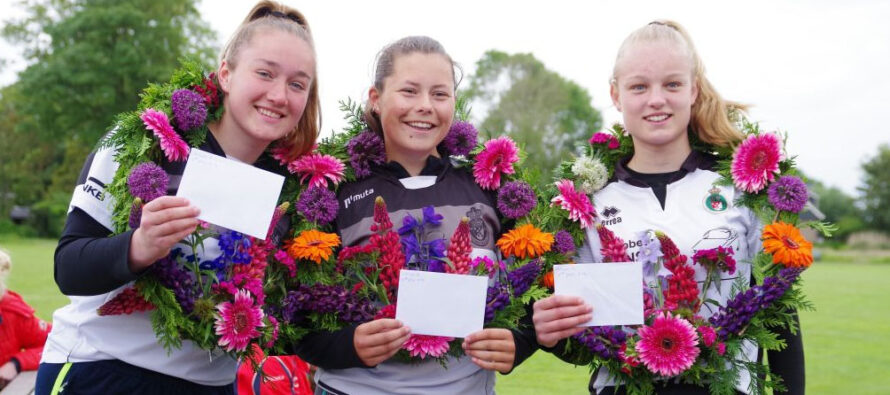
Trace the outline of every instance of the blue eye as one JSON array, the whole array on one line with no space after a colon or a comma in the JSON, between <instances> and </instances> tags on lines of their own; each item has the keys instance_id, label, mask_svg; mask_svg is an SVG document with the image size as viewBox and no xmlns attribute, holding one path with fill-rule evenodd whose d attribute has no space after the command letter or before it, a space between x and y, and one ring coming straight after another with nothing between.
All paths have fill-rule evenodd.
<instances>
[{"instance_id":1,"label":"blue eye","mask_svg":"<svg viewBox=\"0 0 890 395\"><path fill-rule=\"evenodd\" d=\"M259 76L263 78L271 78L272 74L270 72L263 70L259 70L255 73Z\"/></svg>"},{"instance_id":2,"label":"blue eye","mask_svg":"<svg viewBox=\"0 0 890 395\"><path fill-rule=\"evenodd\" d=\"M645 90L646 88L646 86L642 84L634 84L636 85L631 85L629 88L629 90L634 91L636 91L640 92Z\"/></svg>"},{"instance_id":3,"label":"blue eye","mask_svg":"<svg viewBox=\"0 0 890 395\"><path fill-rule=\"evenodd\" d=\"M675 82L669 82L667 85L668 88L678 88L682 86L682 83L674 81Z\"/></svg>"}]
</instances>

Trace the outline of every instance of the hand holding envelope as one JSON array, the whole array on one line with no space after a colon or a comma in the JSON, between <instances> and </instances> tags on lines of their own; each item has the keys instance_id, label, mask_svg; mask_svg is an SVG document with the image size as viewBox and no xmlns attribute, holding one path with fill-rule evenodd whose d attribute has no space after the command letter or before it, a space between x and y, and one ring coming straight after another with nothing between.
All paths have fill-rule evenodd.
<instances>
[{"instance_id":1,"label":"hand holding envelope","mask_svg":"<svg viewBox=\"0 0 890 395\"><path fill-rule=\"evenodd\" d=\"M188 199L192 205L200 208L201 213L198 218L217 225L261 239L265 237L279 197L284 180L282 176L242 163L192 148L176 195Z\"/></svg>"}]
</instances>

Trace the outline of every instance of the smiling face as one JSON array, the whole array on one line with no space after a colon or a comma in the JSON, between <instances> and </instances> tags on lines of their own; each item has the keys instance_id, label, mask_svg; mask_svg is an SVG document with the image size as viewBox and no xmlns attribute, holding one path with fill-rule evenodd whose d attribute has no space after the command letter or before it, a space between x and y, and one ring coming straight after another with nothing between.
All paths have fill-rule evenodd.
<instances>
[{"instance_id":1,"label":"smiling face","mask_svg":"<svg viewBox=\"0 0 890 395\"><path fill-rule=\"evenodd\" d=\"M623 113L625 127L633 138L635 147L646 147L656 149L667 147L688 147L688 138L686 132L690 120L691 108L698 94L698 89L693 76L693 66L691 58L686 49L677 44L665 41L639 42L629 46L621 56L616 66L615 80L611 88L612 99L617 109Z\"/></svg>"},{"instance_id":2,"label":"smiling face","mask_svg":"<svg viewBox=\"0 0 890 395\"><path fill-rule=\"evenodd\" d=\"M379 90L373 86L369 92L369 104L379 116L382 126L387 158L403 164L424 160L430 155L438 155L435 148L446 136L451 126L455 110L454 79L451 62L443 55L415 52L397 56L393 63L393 73L384 80L383 88Z\"/></svg>"},{"instance_id":3,"label":"smiling face","mask_svg":"<svg viewBox=\"0 0 890 395\"><path fill-rule=\"evenodd\" d=\"M313 50L305 40L285 31L267 28L257 32L237 55L237 64L222 63L218 72L219 83L226 95L224 103L225 109L220 125L223 132L232 136L238 141L263 147L294 130L304 111L309 94L310 84L315 75L315 59Z\"/></svg>"}]
</instances>

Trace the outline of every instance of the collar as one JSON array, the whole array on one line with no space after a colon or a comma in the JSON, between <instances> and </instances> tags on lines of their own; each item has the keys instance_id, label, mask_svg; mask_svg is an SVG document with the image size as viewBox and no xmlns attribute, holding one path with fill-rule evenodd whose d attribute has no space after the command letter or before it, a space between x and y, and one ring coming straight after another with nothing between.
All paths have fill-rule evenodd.
<instances>
[{"instance_id":1,"label":"collar","mask_svg":"<svg viewBox=\"0 0 890 395\"><path fill-rule=\"evenodd\" d=\"M431 155L427 157L424 167L418 175L427 176L441 176L448 167L450 167L450 160L447 156L437 157ZM391 161L377 167L384 174L399 179L412 177L404 167L399 163L395 161Z\"/></svg>"},{"instance_id":2,"label":"collar","mask_svg":"<svg viewBox=\"0 0 890 395\"><path fill-rule=\"evenodd\" d=\"M678 171L665 173L671 175L666 183L671 183L681 179L689 173L693 172L698 169L710 170L714 168L717 159L714 156L694 150L693 149L682 164ZM615 167L614 178L619 181L622 181L634 186L647 188L650 186L643 180L634 176L633 171L627 168L627 163L631 160L631 155L618 161Z\"/></svg>"}]
</instances>

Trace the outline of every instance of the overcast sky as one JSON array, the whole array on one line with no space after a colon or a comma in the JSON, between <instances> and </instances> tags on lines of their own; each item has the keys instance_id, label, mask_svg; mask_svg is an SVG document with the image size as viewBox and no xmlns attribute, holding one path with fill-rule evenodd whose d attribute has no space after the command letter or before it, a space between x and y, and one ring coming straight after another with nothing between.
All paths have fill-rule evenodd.
<instances>
[{"instance_id":1,"label":"overcast sky","mask_svg":"<svg viewBox=\"0 0 890 395\"><path fill-rule=\"evenodd\" d=\"M305 14L313 30L317 49L325 132L344 126L336 102L347 97L363 99L371 82L374 56L383 45L407 35L428 35L440 41L469 74L485 50L496 49L511 53L530 52L549 68L585 87L593 98L593 106L603 112L607 125L622 119L609 100L607 83L618 46L628 33L656 18L675 19L688 29L705 64L708 77L724 97L753 105L750 115L767 130L788 131L790 154L797 155L799 167L812 176L854 195L861 182L860 163L876 154L878 144L890 143L890 127L879 120L890 112L890 4L886 1L675 1L481 1L287 1ZM221 46L255 1L205 1L199 6L204 17L219 34ZM0 74L0 86L13 82L20 63ZM0 15L9 16L11 0L0 0ZM0 43L4 56L11 50L5 43Z\"/></svg>"}]
</instances>

